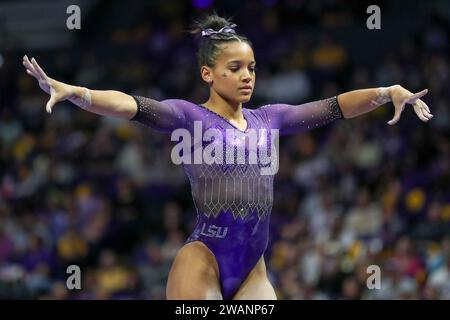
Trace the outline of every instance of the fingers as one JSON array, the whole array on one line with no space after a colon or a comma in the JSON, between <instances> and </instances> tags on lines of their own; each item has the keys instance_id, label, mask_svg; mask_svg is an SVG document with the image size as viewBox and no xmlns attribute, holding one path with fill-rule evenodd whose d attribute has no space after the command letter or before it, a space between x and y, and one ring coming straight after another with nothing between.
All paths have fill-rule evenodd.
<instances>
[{"instance_id":1,"label":"fingers","mask_svg":"<svg viewBox=\"0 0 450 320\"><path fill-rule=\"evenodd\" d=\"M429 111L429 109L427 105L423 101L419 99L413 105L414 110L417 115L422 122L427 122L434 117ZM396 109L395 114L393 119L392 120L387 123L391 125L392 125L396 123L399 120L401 112L403 111L404 105L403 103L402 109L403 110L399 111L401 109L397 108Z\"/></svg>"},{"instance_id":2,"label":"fingers","mask_svg":"<svg viewBox=\"0 0 450 320\"><path fill-rule=\"evenodd\" d=\"M27 72L28 74L33 76L37 79L40 80L44 80L48 78L44 71L42 69L34 58L31 59L31 63L30 61L26 55L23 58L23 63L26 68L27 68Z\"/></svg>"},{"instance_id":3,"label":"fingers","mask_svg":"<svg viewBox=\"0 0 450 320\"><path fill-rule=\"evenodd\" d=\"M36 60L33 57L31 61L31 62L41 79L46 79L47 77L47 75L45 73L38 64Z\"/></svg>"},{"instance_id":4,"label":"fingers","mask_svg":"<svg viewBox=\"0 0 450 320\"><path fill-rule=\"evenodd\" d=\"M50 79L42 69L33 57L30 61L26 55L24 55L23 60L23 65L25 66L27 74L28 74L39 80L39 84L42 89L47 93L51 95L49 100L46 105L46 110L50 115L54 106L57 102L61 100L61 97L58 97L58 93L57 95L55 91L50 84Z\"/></svg>"},{"instance_id":5,"label":"fingers","mask_svg":"<svg viewBox=\"0 0 450 320\"><path fill-rule=\"evenodd\" d=\"M423 101L419 99L418 102L420 102L422 106L427 112L427 113L433 117L433 115L432 115L430 110L427 104Z\"/></svg>"},{"instance_id":6,"label":"fingers","mask_svg":"<svg viewBox=\"0 0 450 320\"><path fill-rule=\"evenodd\" d=\"M57 100L55 95L52 95L50 99L49 100L46 105L46 109L47 113L51 114L52 112L53 106L56 104Z\"/></svg>"},{"instance_id":7,"label":"fingers","mask_svg":"<svg viewBox=\"0 0 450 320\"><path fill-rule=\"evenodd\" d=\"M414 94L407 99L406 103L413 104L419 99L428 93L428 89L425 89L419 92Z\"/></svg>"},{"instance_id":8,"label":"fingers","mask_svg":"<svg viewBox=\"0 0 450 320\"><path fill-rule=\"evenodd\" d=\"M417 105L421 112L424 117L427 118L427 121L433 118L434 117L429 110L428 106L423 101L419 99L414 106L416 106Z\"/></svg>"},{"instance_id":9,"label":"fingers","mask_svg":"<svg viewBox=\"0 0 450 320\"><path fill-rule=\"evenodd\" d=\"M397 123L406 104L412 104L415 112L421 121L426 122L433 118L433 116L430 111L428 107L420 98L428 93L428 89L425 89L417 93L413 94L399 103L401 107L395 106L395 113L393 119L387 122L390 125Z\"/></svg>"},{"instance_id":10,"label":"fingers","mask_svg":"<svg viewBox=\"0 0 450 320\"><path fill-rule=\"evenodd\" d=\"M421 121L427 122L430 119L424 115L424 111L420 104L418 102L413 105L414 110Z\"/></svg>"},{"instance_id":11,"label":"fingers","mask_svg":"<svg viewBox=\"0 0 450 320\"><path fill-rule=\"evenodd\" d=\"M395 111L394 116L391 120L387 122L389 125L393 125L399 121L400 117L405 105L405 103L404 102L400 104L400 106L395 105Z\"/></svg>"},{"instance_id":12,"label":"fingers","mask_svg":"<svg viewBox=\"0 0 450 320\"><path fill-rule=\"evenodd\" d=\"M27 70L27 73L32 76L36 78L38 80L40 79L38 74L34 67L31 63L26 55L23 58L23 64Z\"/></svg>"}]
</instances>

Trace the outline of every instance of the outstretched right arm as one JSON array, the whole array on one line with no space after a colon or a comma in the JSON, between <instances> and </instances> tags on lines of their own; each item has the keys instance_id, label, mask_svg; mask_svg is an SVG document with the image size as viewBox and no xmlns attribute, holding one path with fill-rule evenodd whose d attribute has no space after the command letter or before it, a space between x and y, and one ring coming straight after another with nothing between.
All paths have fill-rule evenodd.
<instances>
[{"instance_id":1,"label":"outstretched right arm","mask_svg":"<svg viewBox=\"0 0 450 320\"><path fill-rule=\"evenodd\" d=\"M155 130L163 132L169 132L178 128L184 127L186 123L186 118L185 111L190 105L187 101L172 99L159 101L149 98L138 96L132 96L119 91L109 90L92 90L84 87L72 86L48 77L33 57L31 62L27 56L23 56L23 63L27 70L27 73L37 79L42 90L49 94L50 98L46 105L47 112L51 113L52 109L57 102L67 100L87 111L105 116L110 116L122 118L139 122Z\"/></svg>"},{"instance_id":2,"label":"outstretched right arm","mask_svg":"<svg viewBox=\"0 0 450 320\"><path fill-rule=\"evenodd\" d=\"M126 94L118 91L110 90L92 90L87 88L69 85L51 78L46 75L46 74L38 64L34 58L30 61L27 56L23 56L23 64L27 70L27 73L37 79L42 90L49 94L50 98L46 106L47 113L50 113L57 102L68 100L83 109L90 112L105 116L111 116L130 119L137 113L137 106L135 101L132 96Z\"/></svg>"}]
</instances>

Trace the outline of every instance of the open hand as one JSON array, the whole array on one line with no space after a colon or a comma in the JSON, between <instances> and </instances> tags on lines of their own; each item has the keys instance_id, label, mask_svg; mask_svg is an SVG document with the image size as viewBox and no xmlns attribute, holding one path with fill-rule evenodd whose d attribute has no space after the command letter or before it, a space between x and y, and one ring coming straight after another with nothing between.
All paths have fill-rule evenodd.
<instances>
[{"instance_id":1,"label":"open hand","mask_svg":"<svg viewBox=\"0 0 450 320\"><path fill-rule=\"evenodd\" d=\"M411 104L420 120L426 122L433 118L433 117L427 104L420 99L422 97L428 93L428 89L425 89L419 92L414 94L399 85L394 85L390 90L390 95L395 108L394 116L388 123L389 125L393 125L398 122L406 104Z\"/></svg>"},{"instance_id":2,"label":"open hand","mask_svg":"<svg viewBox=\"0 0 450 320\"><path fill-rule=\"evenodd\" d=\"M46 105L46 112L51 113L54 105L58 102L65 100L72 95L72 90L71 86L61 82L55 80L49 77L45 73L34 58L31 59L31 63L26 54L23 58L23 64L27 71L27 73L37 79L40 87L45 92L50 95L50 98Z\"/></svg>"}]
</instances>

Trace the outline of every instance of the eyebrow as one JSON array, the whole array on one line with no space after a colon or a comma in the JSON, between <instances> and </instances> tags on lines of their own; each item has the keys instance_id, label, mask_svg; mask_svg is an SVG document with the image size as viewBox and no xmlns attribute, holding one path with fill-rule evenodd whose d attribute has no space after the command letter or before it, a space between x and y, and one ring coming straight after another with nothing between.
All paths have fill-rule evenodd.
<instances>
[{"instance_id":1,"label":"eyebrow","mask_svg":"<svg viewBox=\"0 0 450 320\"><path fill-rule=\"evenodd\" d=\"M242 61L240 60L231 60L233 61L229 61L228 64L233 63L242 63ZM248 64L256 64L256 62L254 61L252 61Z\"/></svg>"}]
</instances>

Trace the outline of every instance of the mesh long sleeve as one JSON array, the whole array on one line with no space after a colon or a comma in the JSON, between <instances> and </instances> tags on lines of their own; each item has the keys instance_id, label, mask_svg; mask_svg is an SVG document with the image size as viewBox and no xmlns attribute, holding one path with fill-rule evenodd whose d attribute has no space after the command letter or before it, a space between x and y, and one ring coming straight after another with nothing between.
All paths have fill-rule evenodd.
<instances>
[{"instance_id":1,"label":"mesh long sleeve","mask_svg":"<svg viewBox=\"0 0 450 320\"><path fill-rule=\"evenodd\" d=\"M336 97L320 100L299 105L277 104L271 104L261 107L260 109L265 112L269 122L271 123L271 127L279 129L281 135L293 134L302 132L325 125L343 117L341 110Z\"/></svg>"},{"instance_id":2,"label":"mesh long sleeve","mask_svg":"<svg viewBox=\"0 0 450 320\"><path fill-rule=\"evenodd\" d=\"M185 127L186 118L183 106L184 100L178 100L174 99L159 101L149 98L138 96L132 96L135 100L137 104L137 112L133 118L129 121L136 121L155 130L163 132L170 132L176 129Z\"/></svg>"}]
</instances>

